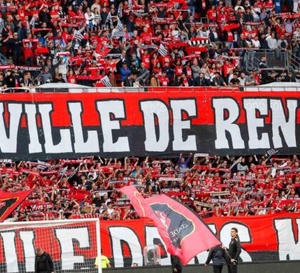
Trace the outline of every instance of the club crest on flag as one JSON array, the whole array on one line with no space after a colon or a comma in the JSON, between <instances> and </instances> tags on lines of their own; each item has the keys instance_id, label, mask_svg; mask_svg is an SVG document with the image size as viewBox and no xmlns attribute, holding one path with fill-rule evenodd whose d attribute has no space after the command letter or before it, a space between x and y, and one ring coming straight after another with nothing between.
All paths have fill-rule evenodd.
<instances>
[{"instance_id":1,"label":"club crest on flag","mask_svg":"<svg viewBox=\"0 0 300 273\"><path fill-rule=\"evenodd\" d=\"M174 210L169 206L165 204L152 204L151 206L154 212L166 228L167 231L173 245L177 248L181 248L181 242L183 239L194 231L194 226L191 220L186 217L182 214L177 211ZM180 225L177 224L180 223Z\"/></svg>"}]
</instances>

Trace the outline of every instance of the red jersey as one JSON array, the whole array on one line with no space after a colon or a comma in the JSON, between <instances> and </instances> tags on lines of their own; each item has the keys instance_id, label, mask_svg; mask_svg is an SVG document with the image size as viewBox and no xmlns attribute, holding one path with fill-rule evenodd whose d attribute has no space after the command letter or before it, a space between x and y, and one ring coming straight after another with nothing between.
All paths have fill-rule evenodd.
<instances>
[{"instance_id":1,"label":"red jersey","mask_svg":"<svg viewBox=\"0 0 300 273\"><path fill-rule=\"evenodd\" d=\"M169 80L169 78L165 76L159 76L158 78L161 85L162 86L168 86Z\"/></svg>"},{"instance_id":2,"label":"red jersey","mask_svg":"<svg viewBox=\"0 0 300 273\"><path fill-rule=\"evenodd\" d=\"M210 22L216 22L217 20L217 13L215 9L209 9L207 12L207 16Z\"/></svg>"}]
</instances>

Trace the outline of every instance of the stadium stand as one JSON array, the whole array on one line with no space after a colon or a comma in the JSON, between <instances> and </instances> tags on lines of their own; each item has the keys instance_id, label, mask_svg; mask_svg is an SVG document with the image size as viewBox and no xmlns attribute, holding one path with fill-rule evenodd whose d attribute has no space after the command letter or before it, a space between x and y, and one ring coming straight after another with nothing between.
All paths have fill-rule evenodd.
<instances>
[{"instance_id":1,"label":"stadium stand","mask_svg":"<svg viewBox=\"0 0 300 273\"><path fill-rule=\"evenodd\" d=\"M57 0L31 1L3 0L0 4L0 32L1 36L0 55L0 87L3 92L18 90L25 91L38 85L50 82L66 82L98 87L109 86L220 86L241 87L273 82L298 82L300 78L299 70L299 7L291 1L274 1L247 0L243 1L181 0L164 1L126 0L122 1L88 0ZM125 65L127 73L123 74Z\"/></svg>"},{"instance_id":2,"label":"stadium stand","mask_svg":"<svg viewBox=\"0 0 300 273\"><path fill-rule=\"evenodd\" d=\"M242 157L218 157L205 154L196 154L180 155L178 159L163 159L127 157L122 160L89 157L69 160L26 162L15 162L8 160L2 162L0 184L2 190L11 193L26 189L33 189L31 194L10 217L7 221L26 221L99 217L104 220L123 220L139 218L128 200L117 189L127 185L133 185L138 188L145 198L158 194L165 194L174 198L190 207L203 217L218 216L235 216L276 214L286 212L299 212L300 206L300 169L298 156L288 157L276 156L276 152L269 151L266 155Z\"/></svg>"},{"instance_id":3,"label":"stadium stand","mask_svg":"<svg viewBox=\"0 0 300 273\"><path fill-rule=\"evenodd\" d=\"M273 82L300 82L299 6L283 0L276 7L273 1L248 0L226 1L183 0L161 1L71 0L28 1L0 0L0 87L3 92L11 92L23 87L25 91L47 82L66 82L98 87L111 86L218 86L241 87ZM135 185L146 197L155 194L165 193L187 204L203 217L237 215L260 215L284 212L299 212L300 177L298 157L255 156L236 158L223 158L199 154L180 156L179 161L173 159L135 158L116 159L86 158L75 160L61 160L45 162L15 162L8 160L2 162L0 184L2 190L9 192L33 188L33 193L11 217L10 221L22 221L48 219L81 218L98 216L102 219L133 219L138 217L129 202L115 190L125 185Z\"/></svg>"}]
</instances>

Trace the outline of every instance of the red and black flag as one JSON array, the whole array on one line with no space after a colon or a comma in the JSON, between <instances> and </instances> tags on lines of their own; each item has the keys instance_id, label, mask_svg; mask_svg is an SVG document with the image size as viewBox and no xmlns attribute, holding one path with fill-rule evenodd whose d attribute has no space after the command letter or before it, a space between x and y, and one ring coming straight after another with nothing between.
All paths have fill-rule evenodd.
<instances>
[{"instance_id":1,"label":"red and black flag","mask_svg":"<svg viewBox=\"0 0 300 273\"><path fill-rule=\"evenodd\" d=\"M33 190L26 190L28 191L16 192L12 193L1 191L0 192L0 222L2 222L19 206L23 201L32 191Z\"/></svg>"},{"instance_id":2,"label":"red and black flag","mask_svg":"<svg viewBox=\"0 0 300 273\"><path fill-rule=\"evenodd\" d=\"M183 265L186 265L193 257L202 252L221 243L199 216L184 205L165 195L159 195L148 198L145 199L134 186L128 186L119 190L127 195L139 216L150 218L154 223L157 228L162 239L166 245L168 252L179 257Z\"/></svg>"}]
</instances>

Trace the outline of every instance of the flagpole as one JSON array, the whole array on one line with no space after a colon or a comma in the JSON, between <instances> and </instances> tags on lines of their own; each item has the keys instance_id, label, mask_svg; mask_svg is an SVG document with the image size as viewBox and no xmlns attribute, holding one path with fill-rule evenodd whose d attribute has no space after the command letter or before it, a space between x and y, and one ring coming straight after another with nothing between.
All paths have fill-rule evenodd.
<instances>
[{"instance_id":1,"label":"flagpole","mask_svg":"<svg viewBox=\"0 0 300 273\"><path fill-rule=\"evenodd\" d=\"M235 264L236 264L236 260L231 257L226 247L223 247L223 248L225 251L230 260L230 263L232 259L233 260L235 260L231 263Z\"/></svg>"}]
</instances>

